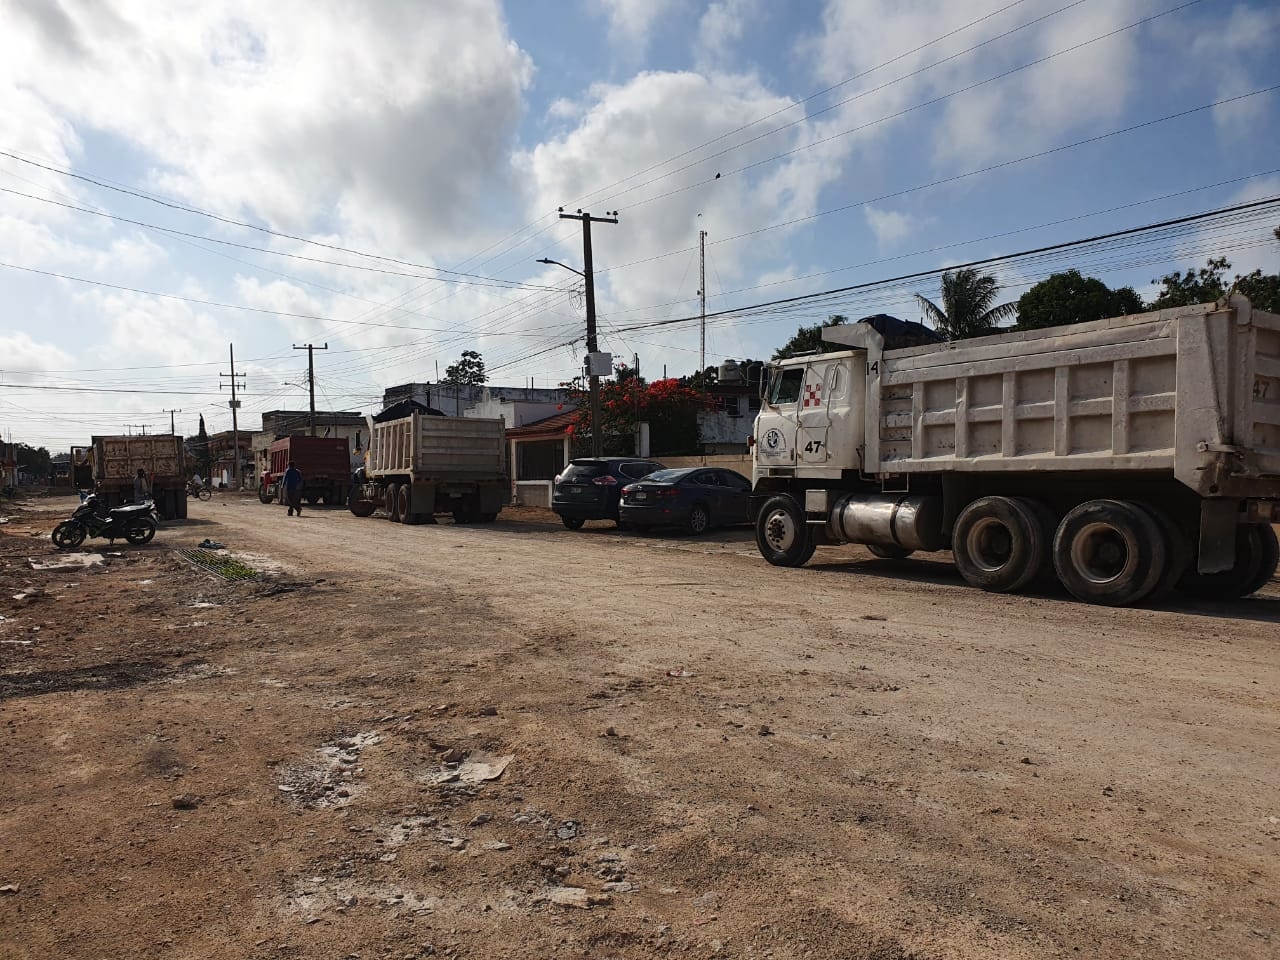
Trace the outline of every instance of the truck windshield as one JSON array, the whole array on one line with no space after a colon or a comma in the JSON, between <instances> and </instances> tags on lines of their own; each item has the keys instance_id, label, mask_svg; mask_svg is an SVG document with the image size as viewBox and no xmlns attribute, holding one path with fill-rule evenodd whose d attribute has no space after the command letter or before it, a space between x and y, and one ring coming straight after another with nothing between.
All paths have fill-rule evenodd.
<instances>
[{"instance_id":1,"label":"truck windshield","mask_svg":"<svg viewBox=\"0 0 1280 960\"><path fill-rule=\"evenodd\" d=\"M804 379L805 367L792 367L775 372L770 385L769 402L773 405L779 405L795 403L799 398Z\"/></svg>"}]
</instances>

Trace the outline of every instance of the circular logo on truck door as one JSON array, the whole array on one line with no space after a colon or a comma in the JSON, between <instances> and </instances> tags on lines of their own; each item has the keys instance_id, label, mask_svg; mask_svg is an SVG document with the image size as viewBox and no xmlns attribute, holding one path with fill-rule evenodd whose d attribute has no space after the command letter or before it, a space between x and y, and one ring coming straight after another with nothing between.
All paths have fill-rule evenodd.
<instances>
[{"instance_id":1,"label":"circular logo on truck door","mask_svg":"<svg viewBox=\"0 0 1280 960\"><path fill-rule=\"evenodd\" d=\"M762 444L769 453L780 453L785 451L786 447L786 443L785 438L781 431L776 428L771 428L765 432L762 440Z\"/></svg>"}]
</instances>

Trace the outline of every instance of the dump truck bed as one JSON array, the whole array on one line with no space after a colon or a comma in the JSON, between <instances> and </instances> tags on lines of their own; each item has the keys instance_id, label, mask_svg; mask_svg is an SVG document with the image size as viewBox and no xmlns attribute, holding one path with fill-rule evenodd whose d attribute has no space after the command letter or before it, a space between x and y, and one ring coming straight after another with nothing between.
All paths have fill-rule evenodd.
<instances>
[{"instance_id":1,"label":"dump truck bed","mask_svg":"<svg viewBox=\"0 0 1280 960\"><path fill-rule=\"evenodd\" d=\"M1180 482L1205 497L1280 497L1280 316L1252 309L1246 299L1234 296L1228 304L1178 308L1063 327L898 350L882 350L874 332L828 328L827 339L868 349L865 471L887 475L948 471L1172 471Z\"/></svg>"},{"instance_id":2,"label":"dump truck bed","mask_svg":"<svg viewBox=\"0 0 1280 960\"><path fill-rule=\"evenodd\" d=\"M408 417L374 424L370 442L367 475L372 478L409 476L417 481L486 480L505 476L505 425L501 419L477 419L461 417L440 417L415 413Z\"/></svg>"},{"instance_id":3,"label":"dump truck bed","mask_svg":"<svg viewBox=\"0 0 1280 960\"><path fill-rule=\"evenodd\" d=\"M95 480L131 482L139 467L144 468L150 478L183 478L182 441L177 435L105 436L93 438Z\"/></svg>"}]
</instances>

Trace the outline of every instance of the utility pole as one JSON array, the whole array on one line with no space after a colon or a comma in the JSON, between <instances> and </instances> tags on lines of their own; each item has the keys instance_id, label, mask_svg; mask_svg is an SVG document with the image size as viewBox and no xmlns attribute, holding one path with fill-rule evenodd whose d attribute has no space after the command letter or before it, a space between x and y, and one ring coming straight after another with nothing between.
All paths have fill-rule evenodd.
<instances>
[{"instance_id":1,"label":"utility pole","mask_svg":"<svg viewBox=\"0 0 1280 960\"><path fill-rule=\"evenodd\" d=\"M596 326L596 312L590 223L595 222L618 224L617 211L613 211L609 217L595 217L580 210L575 214L564 213L561 209L560 219L574 219L582 222L584 253L584 267L582 273L585 282L586 320L587 329L586 344L589 360L589 390L591 414L591 444L593 456L600 456L602 451L602 435L600 415L599 378L591 364L598 349Z\"/></svg>"},{"instance_id":2,"label":"utility pole","mask_svg":"<svg viewBox=\"0 0 1280 960\"><path fill-rule=\"evenodd\" d=\"M706 348L706 289L705 266L705 239L708 233L704 230L699 230L700 272L699 290L700 302L700 347L699 374L706 370L705 352Z\"/></svg>"},{"instance_id":3,"label":"utility pole","mask_svg":"<svg viewBox=\"0 0 1280 960\"><path fill-rule=\"evenodd\" d=\"M635 393L635 434L634 455L638 457L646 455L646 451L642 450L641 445L642 433L640 419L642 385L640 379L640 367L638 353L633 353L633 373Z\"/></svg>"},{"instance_id":4,"label":"utility pole","mask_svg":"<svg viewBox=\"0 0 1280 960\"><path fill-rule=\"evenodd\" d=\"M162 411L162 413L168 413L171 418L171 434L176 434L174 415L178 412L182 412L182 409L167 409Z\"/></svg>"},{"instance_id":5,"label":"utility pole","mask_svg":"<svg viewBox=\"0 0 1280 960\"><path fill-rule=\"evenodd\" d=\"M234 358L234 344L229 344L231 373L227 374L219 374L220 380L219 387L222 388L222 378L230 378L231 399L229 403L233 420L233 439L234 489L238 492L241 488L241 460L239 448L238 419L238 410L241 404L236 395L237 387L243 387L244 383L238 383L239 378L235 371Z\"/></svg>"},{"instance_id":6,"label":"utility pole","mask_svg":"<svg viewBox=\"0 0 1280 960\"><path fill-rule=\"evenodd\" d=\"M294 345L293 349L297 350L304 349L308 350L308 381L310 392L310 433L312 437L316 436L315 380L314 365L314 349L328 350L327 343L318 348L309 343L303 346Z\"/></svg>"}]
</instances>

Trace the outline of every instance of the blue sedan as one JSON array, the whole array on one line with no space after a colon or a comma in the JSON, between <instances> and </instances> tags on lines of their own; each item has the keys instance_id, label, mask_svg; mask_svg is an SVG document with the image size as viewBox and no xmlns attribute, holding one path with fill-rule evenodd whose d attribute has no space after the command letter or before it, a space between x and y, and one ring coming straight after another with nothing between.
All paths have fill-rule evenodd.
<instances>
[{"instance_id":1,"label":"blue sedan","mask_svg":"<svg viewBox=\"0 0 1280 960\"><path fill-rule=\"evenodd\" d=\"M732 470L712 467L692 467L659 470L638 481L624 487L619 505L620 524L641 527L678 526L697 536L713 526L752 523L753 517L752 483L748 478Z\"/></svg>"}]
</instances>

